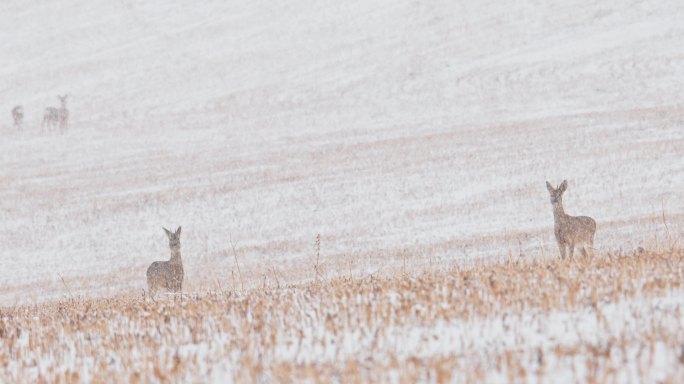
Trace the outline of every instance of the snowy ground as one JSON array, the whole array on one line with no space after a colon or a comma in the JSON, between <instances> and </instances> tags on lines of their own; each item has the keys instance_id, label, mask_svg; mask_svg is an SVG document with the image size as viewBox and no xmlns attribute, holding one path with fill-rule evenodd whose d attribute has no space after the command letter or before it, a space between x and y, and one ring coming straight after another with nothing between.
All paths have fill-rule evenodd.
<instances>
[{"instance_id":1,"label":"snowy ground","mask_svg":"<svg viewBox=\"0 0 684 384\"><path fill-rule=\"evenodd\" d=\"M128 382L332 382L453 383L640 382L681 383L684 379L684 333L683 300L684 252L663 253L644 252L624 257L578 258L570 262L553 257L501 263L478 262L472 267L388 277L327 279L291 287L270 286L240 292L229 289L152 300L124 295L101 299L75 298L27 306L3 307L0 316L0 382L98 382L116 379Z\"/></svg>"},{"instance_id":2,"label":"snowy ground","mask_svg":"<svg viewBox=\"0 0 684 384\"><path fill-rule=\"evenodd\" d=\"M235 266L231 238L247 285L256 287L277 273L285 282L311 278L316 233L321 235L321 255L326 274L367 273L400 266L453 265L480 257L497 258L512 254L547 255L556 252L551 231L553 220L544 181L570 180L564 204L568 213L592 215L598 223L597 246L603 250L654 246L654 238L681 237L684 220L683 150L684 6L679 1L600 2L571 0L549 2L355 1L225 2L155 1L142 4L130 1L4 1L0 7L0 108L7 112L0 122L0 303L11 304L76 293L102 294L142 290L147 264L169 257L162 227L183 226L183 252L188 290L212 289L218 280L230 285ZM59 105L55 94L70 94L71 125L67 134L40 131L43 107ZM18 102L26 108L26 126L22 132L13 131L9 111Z\"/></svg>"}]
</instances>

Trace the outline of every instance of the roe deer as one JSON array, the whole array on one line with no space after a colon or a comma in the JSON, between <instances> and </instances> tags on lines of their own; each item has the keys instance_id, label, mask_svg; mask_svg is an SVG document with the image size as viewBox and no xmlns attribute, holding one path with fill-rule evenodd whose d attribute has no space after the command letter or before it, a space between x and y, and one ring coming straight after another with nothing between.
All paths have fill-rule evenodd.
<instances>
[{"instance_id":1,"label":"roe deer","mask_svg":"<svg viewBox=\"0 0 684 384\"><path fill-rule=\"evenodd\" d=\"M69 110L66 107L66 103L68 95L58 95L61 105L59 108L53 107L47 107L44 112L43 119L41 126L43 129L47 124L48 128L57 126L58 125L61 130L66 130L68 127Z\"/></svg>"},{"instance_id":2,"label":"roe deer","mask_svg":"<svg viewBox=\"0 0 684 384\"><path fill-rule=\"evenodd\" d=\"M17 105L11 111L14 123L14 127L20 130L23 126L23 122L24 114L23 106L19 105Z\"/></svg>"},{"instance_id":3,"label":"roe deer","mask_svg":"<svg viewBox=\"0 0 684 384\"><path fill-rule=\"evenodd\" d=\"M582 246L582 252L586 257L589 251L593 255L593 244L596 227L595 220L587 216L573 216L567 215L564 211L562 203L562 196L567 188L567 180L564 180L558 188L554 189L548 181L545 183L550 194L550 200L553 207L554 221L554 232L558 245L562 259L566 258L566 247L569 247L569 255L572 260L574 250L576 246Z\"/></svg>"},{"instance_id":4,"label":"roe deer","mask_svg":"<svg viewBox=\"0 0 684 384\"><path fill-rule=\"evenodd\" d=\"M181 227L179 226L175 233L163 228L169 239L169 245L171 252L171 256L169 261L155 261L148 268L146 273L148 286L151 296L153 296L158 288L173 292L180 292L182 289L182 285L184 274L181 257L180 246L180 241Z\"/></svg>"}]
</instances>

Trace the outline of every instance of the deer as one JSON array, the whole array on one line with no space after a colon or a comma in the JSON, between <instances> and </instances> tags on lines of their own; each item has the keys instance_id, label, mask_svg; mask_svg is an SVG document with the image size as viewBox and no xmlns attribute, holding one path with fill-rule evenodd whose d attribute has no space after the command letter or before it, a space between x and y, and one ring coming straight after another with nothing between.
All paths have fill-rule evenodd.
<instances>
[{"instance_id":1,"label":"deer","mask_svg":"<svg viewBox=\"0 0 684 384\"><path fill-rule=\"evenodd\" d=\"M590 252L593 257L593 247L594 237L596 230L596 223L593 218L586 216L571 216L565 213L562 203L562 199L563 193L567 190L568 182L565 180L555 189L547 180L546 185L550 195L550 201L553 207L554 223L554 232L562 259L566 258L566 246L569 250L569 258L573 258L574 249L581 246L582 253L586 257Z\"/></svg>"},{"instance_id":2,"label":"deer","mask_svg":"<svg viewBox=\"0 0 684 384\"><path fill-rule=\"evenodd\" d=\"M15 128L20 129L23 127L23 123L24 113L23 106L19 105L17 105L11 110L12 118L13 116L14 126Z\"/></svg>"},{"instance_id":3,"label":"deer","mask_svg":"<svg viewBox=\"0 0 684 384\"><path fill-rule=\"evenodd\" d=\"M171 253L170 260L166 261L155 261L149 266L146 272L148 287L151 297L153 297L158 289L162 289L171 292L181 292L184 275L180 249L181 245L180 242L181 226L174 232L162 227L166 234L169 240L169 246Z\"/></svg>"},{"instance_id":4,"label":"deer","mask_svg":"<svg viewBox=\"0 0 684 384\"><path fill-rule=\"evenodd\" d=\"M58 95L61 105L59 108L55 107L47 107L44 112L43 116L43 120L41 126L43 129L47 124L48 128L58 126L61 130L65 130L68 128L68 124L69 112L66 106L67 99L68 95Z\"/></svg>"}]
</instances>

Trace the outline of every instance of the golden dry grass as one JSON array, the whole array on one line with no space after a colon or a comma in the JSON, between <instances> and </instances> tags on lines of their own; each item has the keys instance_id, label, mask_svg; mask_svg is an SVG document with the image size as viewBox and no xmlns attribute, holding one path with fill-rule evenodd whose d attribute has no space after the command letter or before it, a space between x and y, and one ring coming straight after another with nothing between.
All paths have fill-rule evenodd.
<instances>
[{"instance_id":1,"label":"golden dry grass","mask_svg":"<svg viewBox=\"0 0 684 384\"><path fill-rule=\"evenodd\" d=\"M341 278L288 287L194 293L154 301L141 297L124 296L102 299L78 298L30 306L2 308L0 327L0 382L127 382L174 381L299 382L305 380L320 382L397 382L552 381L562 376L574 381L602 382L627 379L677 382L684 378L684 326L680 307L684 272L684 252L654 253L644 251L628 255L602 255L594 259L563 261L555 259L521 260L492 264L482 263L444 271L434 270L391 277Z\"/></svg>"}]
</instances>

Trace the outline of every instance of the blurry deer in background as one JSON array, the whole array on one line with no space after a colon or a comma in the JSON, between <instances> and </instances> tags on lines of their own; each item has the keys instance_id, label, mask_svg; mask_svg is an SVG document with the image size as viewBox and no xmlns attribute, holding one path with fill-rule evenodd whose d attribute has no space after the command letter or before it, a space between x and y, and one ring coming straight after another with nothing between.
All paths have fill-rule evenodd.
<instances>
[{"instance_id":1,"label":"blurry deer in background","mask_svg":"<svg viewBox=\"0 0 684 384\"><path fill-rule=\"evenodd\" d=\"M169 239L169 245L171 252L171 256L169 261L155 261L149 266L146 273L148 286L150 294L153 297L158 288L173 292L181 292L184 274L180 249L180 241L181 227L179 226L176 232L172 232L165 228L163 228Z\"/></svg>"},{"instance_id":2,"label":"blurry deer in background","mask_svg":"<svg viewBox=\"0 0 684 384\"><path fill-rule=\"evenodd\" d=\"M566 191L568 183L565 179L558 188L554 189L548 181L545 183L550 194L550 200L553 207L554 221L554 232L558 245L562 259L566 258L566 247L569 247L569 255L572 260L574 249L577 246L582 246L582 252L586 257L589 251L593 257L593 244L596 227L596 223L591 217L585 216L573 216L567 215L564 211L562 203L562 195Z\"/></svg>"},{"instance_id":3,"label":"blurry deer in background","mask_svg":"<svg viewBox=\"0 0 684 384\"><path fill-rule=\"evenodd\" d=\"M24 112L23 107L24 106L18 105L11 110L14 123L14 127L18 129L22 129L23 125Z\"/></svg>"},{"instance_id":4,"label":"blurry deer in background","mask_svg":"<svg viewBox=\"0 0 684 384\"><path fill-rule=\"evenodd\" d=\"M41 127L44 128L47 124L48 128L58 126L61 130L65 130L68 128L68 124L69 112L66 106L67 99L68 95L64 95L62 96L58 95L61 105L59 108L55 107L47 107L44 112L43 119Z\"/></svg>"}]
</instances>

